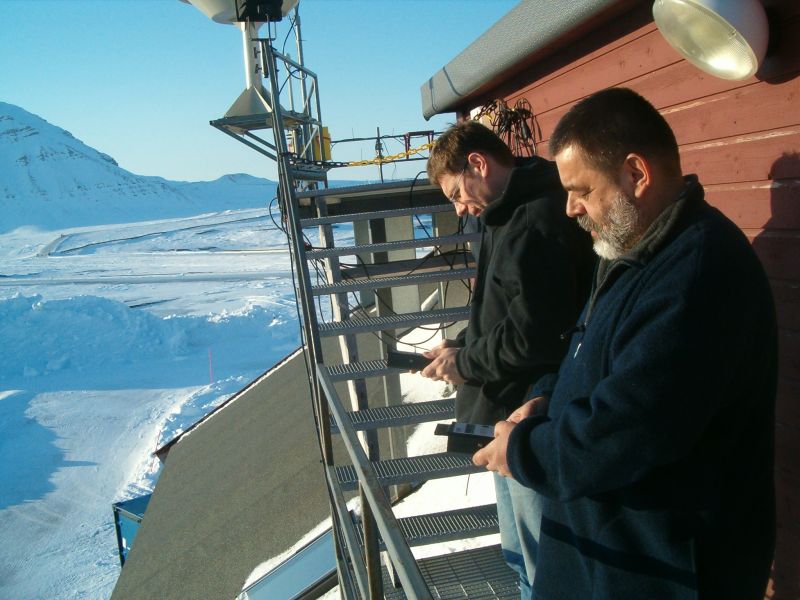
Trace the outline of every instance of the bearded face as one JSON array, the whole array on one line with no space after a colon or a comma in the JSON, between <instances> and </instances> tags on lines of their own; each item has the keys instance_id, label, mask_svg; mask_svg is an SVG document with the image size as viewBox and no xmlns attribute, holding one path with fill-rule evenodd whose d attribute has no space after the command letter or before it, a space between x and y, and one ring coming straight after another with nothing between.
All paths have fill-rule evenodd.
<instances>
[{"instance_id":1,"label":"bearded face","mask_svg":"<svg viewBox=\"0 0 800 600\"><path fill-rule=\"evenodd\" d=\"M578 224L589 233L594 232L594 250L601 258L612 260L620 257L632 248L640 236L639 217L639 212L631 199L621 191L617 191L608 211L597 220L592 220L587 213L576 217Z\"/></svg>"}]
</instances>

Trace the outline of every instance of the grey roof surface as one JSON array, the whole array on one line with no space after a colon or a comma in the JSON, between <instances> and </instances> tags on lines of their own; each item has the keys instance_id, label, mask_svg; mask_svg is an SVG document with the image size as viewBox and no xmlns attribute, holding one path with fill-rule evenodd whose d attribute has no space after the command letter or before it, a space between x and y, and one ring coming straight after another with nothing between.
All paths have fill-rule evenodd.
<instances>
[{"instance_id":1,"label":"grey roof surface","mask_svg":"<svg viewBox=\"0 0 800 600\"><path fill-rule=\"evenodd\" d=\"M286 550L331 514L314 424L303 353L299 353L279 364L178 440L170 450L133 545L112 595L112 600L221 600L236 598L254 567ZM365 359L377 359L378 343L374 335L357 335L359 355ZM323 339L324 355L333 363L340 359L338 339ZM368 392L373 401L380 402L383 387L381 378L368 380ZM338 465L345 455L339 437L334 435L333 447ZM347 402L347 383L336 384L341 398ZM388 441L382 438L382 449Z\"/></svg>"},{"instance_id":2,"label":"grey roof surface","mask_svg":"<svg viewBox=\"0 0 800 600\"><path fill-rule=\"evenodd\" d=\"M329 505L314 426L303 356L300 352L253 384L172 446L132 548L112 595L113 600L169 599L216 600L236 598L250 572L261 563L285 551L329 515ZM335 340L325 340L326 353L339 351ZM359 347L368 357L374 342L368 348L360 342Z\"/></svg>"},{"instance_id":3,"label":"grey roof surface","mask_svg":"<svg viewBox=\"0 0 800 600\"><path fill-rule=\"evenodd\" d=\"M545 53L556 41L572 30L616 4L620 0L522 0L519 4L425 82L421 87L422 114L427 119L442 112L452 112L468 97L514 67L522 60L535 53Z\"/></svg>"}]
</instances>

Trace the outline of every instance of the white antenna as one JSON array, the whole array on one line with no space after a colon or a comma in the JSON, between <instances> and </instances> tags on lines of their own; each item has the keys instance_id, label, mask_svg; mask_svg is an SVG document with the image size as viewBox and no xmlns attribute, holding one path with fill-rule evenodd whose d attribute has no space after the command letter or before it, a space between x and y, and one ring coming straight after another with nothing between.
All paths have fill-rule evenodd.
<instances>
[{"instance_id":1,"label":"white antenna","mask_svg":"<svg viewBox=\"0 0 800 600\"><path fill-rule=\"evenodd\" d=\"M230 24L237 21L237 3L242 11L250 5L259 5L263 8L277 9L277 6L280 1L280 11L282 17L287 15L292 8L297 5L299 0L184 0L180 0L194 6L208 17L216 22L224 24Z\"/></svg>"},{"instance_id":2,"label":"white antenna","mask_svg":"<svg viewBox=\"0 0 800 600\"><path fill-rule=\"evenodd\" d=\"M260 59L260 43L252 40L258 38L258 30L265 22L239 21L237 11L237 1L240 11L244 9L246 4L245 0L181 0L192 5L215 22L226 24L238 24L242 32L244 66L245 70L245 89L227 111L225 117L268 115L274 111L267 99L268 96L262 85L263 76ZM300 0L282 0L280 7L281 17L285 16ZM277 4L277 1L265 2L260 4Z\"/></svg>"}]
</instances>

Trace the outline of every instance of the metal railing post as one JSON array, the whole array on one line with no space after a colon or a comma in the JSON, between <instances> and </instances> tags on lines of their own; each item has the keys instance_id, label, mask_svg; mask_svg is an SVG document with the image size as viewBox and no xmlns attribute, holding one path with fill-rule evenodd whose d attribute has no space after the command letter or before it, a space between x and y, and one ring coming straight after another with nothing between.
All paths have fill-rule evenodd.
<instances>
[{"instance_id":1,"label":"metal railing post","mask_svg":"<svg viewBox=\"0 0 800 600\"><path fill-rule=\"evenodd\" d=\"M339 429L342 440L351 459L365 497L375 519L375 523L405 591L407 598L415 600L432 600L432 596L408 544L401 531L388 499L373 466L363 449L326 370L321 365L317 365L317 374L324 394L327 398L331 412Z\"/></svg>"}]
</instances>

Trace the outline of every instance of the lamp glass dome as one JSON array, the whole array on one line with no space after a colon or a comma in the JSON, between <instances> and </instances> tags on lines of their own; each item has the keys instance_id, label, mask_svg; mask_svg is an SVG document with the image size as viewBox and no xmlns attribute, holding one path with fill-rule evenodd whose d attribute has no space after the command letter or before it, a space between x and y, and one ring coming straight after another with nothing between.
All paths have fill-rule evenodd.
<instances>
[{"instance_id":1,"label":"lamp glass dome","mask_svg":"<svg viewBox=\"0 0 800 600\"><path fill-rule=\"evenodd\" d=\"M699 68L717 77L730 80L739 80L748 78L756 72L766 47L766 39L749 39L718 12L709 8L704 4L715 4L693 0L656 0L652 10L656 24L668 43L689 61ZM724 0L718 5L730 7L738 3ZM763 11L759 4L758 8Z\"/></svg>"}]
</instances>

